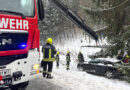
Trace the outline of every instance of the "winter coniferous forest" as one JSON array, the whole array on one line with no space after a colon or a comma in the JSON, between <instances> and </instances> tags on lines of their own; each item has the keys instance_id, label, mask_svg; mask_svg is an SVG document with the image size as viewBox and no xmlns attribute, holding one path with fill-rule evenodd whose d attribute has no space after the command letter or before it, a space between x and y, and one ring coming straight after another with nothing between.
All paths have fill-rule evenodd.
<instances>
[{"instance_id":1,"label":"winter coniferous forest","mask_svg":"<svg viewBox=\"0 0 130 90\"><path fill-rule=\"evenodd\" d=\"M103 50L104 54L105 55L100 55L100 51L97 55L107 57L108 56L112 57L120 53L123 55L126 53L130 54L130 42L129 44L130 38L130 15L130 1L128 0L60 0L75 12L81 17L82 17L87 24L88 25L95 31L96 31L99 37L99 40L106 39L110 47L108 48ZM65 39L72 41L78 38L79 34L83 36L84 38L88 37L89 38L87 34L78 28L68 20L53 6L47 1L49 0L44 0L45 8L45 16L44 23L39 27L43 28L41 30L41 40L44 41L46 37L50 37L49 36L53 37L56 41L60 43L64 43ZM98 57L96 54L95 56ZM91 41L90 38L89 41Z\"/></svg>"},{"instance_id":2,"label":"winter coniferous forest","mask_svg":"<svg viewBox=\"0 0 130 90\"><path fill-rule=\"evenodd\" d=\"M118 54L119 52L119 50L122 55L126 52L129 54L130 54L130 41L129 43L130 37L130 11L130 1L128 0L92 0L92 2L96 5L91 8L88 7L84 5L82 5L82 7L88 16L89 15L97 24L104 25L102 26L106 28L102 28L98 30L97 31L97 32L100 36L107 37L107 40L111 46L111 47L104 51L106 55L103 56L109 56L113 57L113 56Z\"/></svg>"}]
</instances>

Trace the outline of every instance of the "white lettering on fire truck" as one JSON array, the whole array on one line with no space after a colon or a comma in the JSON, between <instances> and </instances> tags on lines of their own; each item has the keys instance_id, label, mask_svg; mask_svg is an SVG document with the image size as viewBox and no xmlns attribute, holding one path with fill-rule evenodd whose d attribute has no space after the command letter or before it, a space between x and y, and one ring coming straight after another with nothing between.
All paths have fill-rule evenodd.
<instances>
[{"instance_id":1,"label":"white lettering on fire truck","mask_svg":"<svg viewBox=\"0 0 130 90\"><path fill-rule=\"evenodd\" d=\"M0 28L5 29L9 28L10 29L19 29L28 30L29 28L29 24L27 20L14 19L8 18L0 18Z\"/></svg>"}]
</instances>

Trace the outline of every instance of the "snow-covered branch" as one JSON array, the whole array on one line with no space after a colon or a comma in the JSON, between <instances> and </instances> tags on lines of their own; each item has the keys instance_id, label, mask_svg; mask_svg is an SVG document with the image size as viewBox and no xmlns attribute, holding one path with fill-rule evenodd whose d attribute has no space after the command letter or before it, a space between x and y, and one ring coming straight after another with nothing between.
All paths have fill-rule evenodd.
<instances>
[{"instance_id":1,"label":"snow-covered branch","mask_svg":"<svg viewBox=\"0 0 130 90\"><path fill-rule=\"evenodd\" d=\"M114 9L119 9L117 8L124 7L125 8L127 6L126 3L127 5L129 0L125 0L125 1L118 5L114 7L103 9L99 8L97 9L93 9L86 7L82 5L81 6L83 9L88 11L95 12L99 12L110 11Z\"/></svg>"},{"instance_id":2,"label":"snow-covered branch","mask_svg":"<svg viewBox=\"0 0 130 90\"><path fill-rule=\"evenodd\" d=\"M109 27L107 26L105 26L101 28L95 30L96 32L104 30Z\"/></svg>"}]
</instances>

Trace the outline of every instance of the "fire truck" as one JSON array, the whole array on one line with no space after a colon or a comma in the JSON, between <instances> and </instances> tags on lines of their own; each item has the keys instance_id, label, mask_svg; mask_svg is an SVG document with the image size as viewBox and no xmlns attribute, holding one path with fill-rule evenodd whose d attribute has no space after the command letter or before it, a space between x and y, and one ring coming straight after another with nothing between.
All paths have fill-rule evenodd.
<instances>
[{"instance_id":1,"label":"fire truck","mask_svg":"<svg viewBox=\"0 0 130 90\"><path fill-rule=\"evenodd\" d=\"M41 0L0 0L0 89L6 88L10 88L13 90L18 90L18 88L23 88L27 86L29 81L34 78L39 76L40 72L40 61L41 63L40 56L40 44L39 46L40 41L39 36L40 38L40 31L38 28L38 23L44 20L44 10L43 1ZM98 38L95 32L85 24L85 22L76 14L59 0L49 0L49 2L53 5L67 18L80 28L84 30L97 41Z\"/></svg>"}]
</instances>

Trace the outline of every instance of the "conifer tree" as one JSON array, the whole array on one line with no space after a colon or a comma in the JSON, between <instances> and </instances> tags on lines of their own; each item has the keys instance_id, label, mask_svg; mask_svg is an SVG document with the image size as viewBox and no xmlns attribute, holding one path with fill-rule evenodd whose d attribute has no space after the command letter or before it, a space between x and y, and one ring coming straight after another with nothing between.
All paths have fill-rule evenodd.
<instances>
[{"instance_id":1,"label":"conifer tree","mask_svg":"<svg viewBox=\"0 0 130 90\"><path fill-rule=\"evenodd\" d=\"M56 42L63 41L66 39L72 39L73 37L74 29L73 25L74 26L71 22L64 17L57 9L48 2L48 0L44 0L45 4L44 2L45 6L44 4L45 8L44 6L45 10L45 17L44 21L43 19L44 23L42 23L38 26L41 28L40 34L41 32L41 40L42 42L45 41L46 38L49 37L53 37L51 38L55 39ZM78 6L78 1L80 0L60 0L69 7L73 9L73 11L77 11L78 9L77 10Z\"/></svg>"},{"instance_id":2,"label":"conifer tree","mask_svg":"<svg viewBox=\"0 0 130 90\"><path fill-rule=\"evenodd\" d=\"M99 30L96 32L100 35L99 36L103 34L106 38L107 37L109 44L110 42L110 47L105 50L104 53L106 55L101 55L97 54L100 56L111 56L111 57L118 54L118 50L119 51L123 52L120 54L124 54L124 51L128 51L127 52L130 56L130 0L92 0L95 5L95 7L93 8L89 8L82 6L82 7L86 13L86 14L90 15L91 18L96 22L100 24L105 23L106 26L107 27L101 30Z\"/></svg>"}]
</instances>

